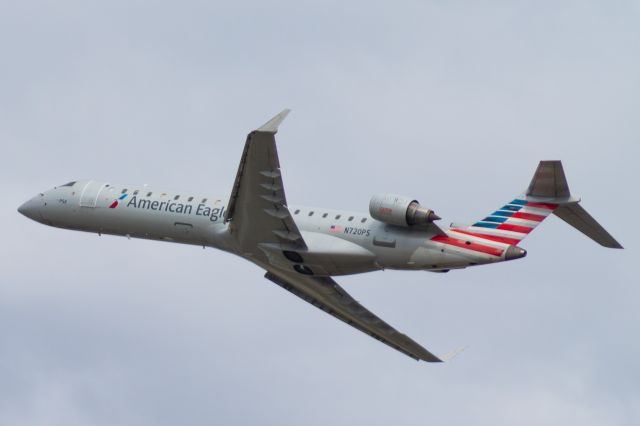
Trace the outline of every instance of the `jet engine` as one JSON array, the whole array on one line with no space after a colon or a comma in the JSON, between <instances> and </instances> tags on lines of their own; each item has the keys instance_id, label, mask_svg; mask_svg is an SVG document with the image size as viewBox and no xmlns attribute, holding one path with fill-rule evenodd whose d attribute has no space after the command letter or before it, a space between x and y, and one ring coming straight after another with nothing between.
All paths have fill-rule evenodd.
<instances>
[{"instance_id":1,"label":"jet engine","mask_svg":"<svg viewBox=\"0 0 640 426\"><path fill-rule=\"evenodd\" d=\"M418 201L404 196L392 194L376 194L370 199L369 209L370 215L375 219L390 224L406 227L417 225L425 225L441 218L431 210L421 206Z\"/></svg>"}]
</instances>

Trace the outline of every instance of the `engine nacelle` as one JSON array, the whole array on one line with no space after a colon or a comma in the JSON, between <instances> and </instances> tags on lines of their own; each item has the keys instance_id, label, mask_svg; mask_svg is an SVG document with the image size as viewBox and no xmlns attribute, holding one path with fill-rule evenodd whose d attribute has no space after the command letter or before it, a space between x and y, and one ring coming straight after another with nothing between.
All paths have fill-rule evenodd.
<instances>
[{"instance_id":1,"label":"engine nacelle","mask_svg":"<svg viewBox=\"0 0 640 426\"><path fill-rule=\"evenodd\" d=\"M432 210L420 206L419 202L410 198L393 194L376 194L370 199L369 209L370 215L375 219L390 224L407 227L415 225L424 225L440 219Z\"/></svg>"}]
</instances>

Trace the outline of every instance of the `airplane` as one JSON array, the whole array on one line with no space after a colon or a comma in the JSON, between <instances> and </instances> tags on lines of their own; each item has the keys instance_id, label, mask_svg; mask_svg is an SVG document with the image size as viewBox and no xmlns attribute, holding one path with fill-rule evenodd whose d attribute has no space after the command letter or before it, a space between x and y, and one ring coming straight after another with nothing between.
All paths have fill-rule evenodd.
<instances>
[{"instance_id":1,"label":"airplane","mask_svg":"<svg viewBox=\"0 0 640 426\"><path fill-rule=\"evenodd\" d=\"M523 193L476 222L442 227L435 223L440 217L411 197L392 194L376 194L370 200L368 213L289 205L286 199L275 139L278 128L290 111L286 109L248 135L230 196L222 197L153 188L146 185L123 185L91 180L73 181L36 195L17 208L21 214L42 224L65 229L211 247L237 255L264 269L266 278L316 307L415 360L439 362L451 359L459 350L438 357L369 311L345 291L332 277L387 269L442 272L524 258L528 252L518 245L549 215L554 214L604 247L623 248L608 232L579 205L580 199L571 196L561 161L540 161L528 188Z\"/></svg>"}]
</instances>

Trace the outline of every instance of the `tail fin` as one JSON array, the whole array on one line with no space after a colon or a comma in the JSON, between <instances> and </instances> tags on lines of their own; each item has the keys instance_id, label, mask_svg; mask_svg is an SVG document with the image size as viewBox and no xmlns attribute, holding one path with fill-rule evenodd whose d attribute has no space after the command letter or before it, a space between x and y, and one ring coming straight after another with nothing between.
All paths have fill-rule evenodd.
<instances>
[{"instance_id":1,"label":"tail fin","mask_svg":"<svg viewBox=\"0 0 640 426\"><path fill-rule=\"evenodd\" d=\"M526 192L522 195L481 220L468 227L454 229L455 231L499 242L516 245L530 233L548 216L552 213L603 246L613 248L623 248L620 244L594 219L578 204L580 200L571 196L561 162L557 161L541 161Z\"/></svg>"}]
</instances>

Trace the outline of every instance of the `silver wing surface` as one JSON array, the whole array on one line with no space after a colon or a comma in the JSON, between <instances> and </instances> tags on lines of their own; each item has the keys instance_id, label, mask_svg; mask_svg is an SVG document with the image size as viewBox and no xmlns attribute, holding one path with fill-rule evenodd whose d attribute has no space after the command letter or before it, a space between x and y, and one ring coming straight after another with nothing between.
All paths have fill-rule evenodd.
<instances>
[{"instance_id":1,"label":"silver wing surface","mask_svg":"<svg viewBox=\"0 0 640 426\"><path fill-rule=\"evenodd\" d=\"M429 362L442 362L443 360L433 354L404 334L399 332L360 304L330 277L317 277L304 275L293 272L285 272L278 270L268 270L264 277L327 313L412 358Z\"/></svg>"},{"instance_id":2,"label":"silver wing surface","mask_svg":"<svg viewBox=\"0 0 640 426\"><path fill-rule=\"evenodd\" d=\"M306 250L307 246L288 209L283 184L275 141L275 136L279 125L290 111L284 110L270 121L248 135L225 216L225 222L230 222L230 230L242 254L267 271L265 277L306 301L376 339L417 360L436 362L443 361L406 336L399 332L362 306L330 277L304 275L293 270L293 263L275 264L268 254L272 250Z\"/></svg>"},{"instance_id":3,"label":"silver wing surface","mask_svg":"<svg viewBox=\"0 0 640 426\"><path fill-rule=\"evenodd\" d=\"M256 254L258 244L280 244L290 249L306 249L306 246L288 209L283 184L275 141L275 135L280 124L288 116L289 110L284 110L268 122L248 135L225 216L225 222L230 222L230 229L243 254Z\"/></svg>"}]
</instances>

